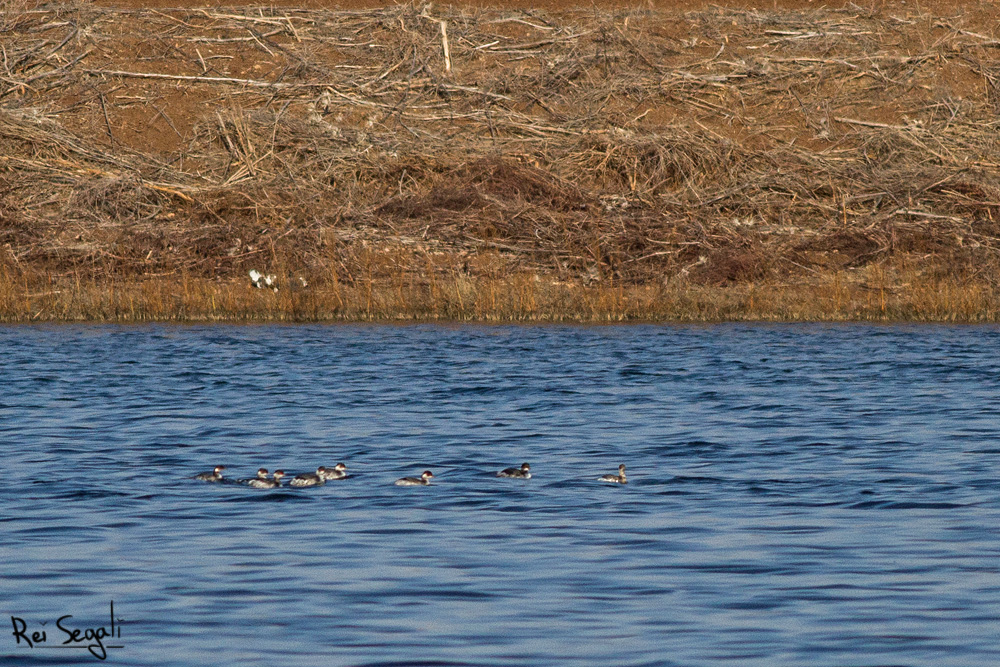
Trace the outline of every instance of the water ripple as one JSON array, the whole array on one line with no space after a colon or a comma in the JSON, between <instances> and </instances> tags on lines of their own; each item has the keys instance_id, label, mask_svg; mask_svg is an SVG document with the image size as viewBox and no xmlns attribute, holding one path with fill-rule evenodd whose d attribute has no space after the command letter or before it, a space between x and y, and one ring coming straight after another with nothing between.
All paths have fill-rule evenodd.
<instances>
[{"instance_id":1,"label":"water ripple","mask_svg":"<svg viewBox=\"0 0 1000 667\"><path fill-rule=\"evenodd\" d=\"M0 433L9 483L0 487L0 569L7 612L44 621L68 614L102 624L110 598L125 619L124 648L108 659L131 665L711 665L998 665L1000 519L1000 363L1000 328L927 326L439 327L423 326L0 327ZM340 461L349 464L351 477L316 488L268 490L196 482L192 475L222 463L233 480L251 476L258 466L300 473ZM0 665L90 664L93 657L23 649L8 635ZM433 469L433 486L400 489L392 481ZM530 461L532 480L497 479L496 470ZM629 467L626 487L596 481L621 462Z\"/></svg>"}]
</instances>

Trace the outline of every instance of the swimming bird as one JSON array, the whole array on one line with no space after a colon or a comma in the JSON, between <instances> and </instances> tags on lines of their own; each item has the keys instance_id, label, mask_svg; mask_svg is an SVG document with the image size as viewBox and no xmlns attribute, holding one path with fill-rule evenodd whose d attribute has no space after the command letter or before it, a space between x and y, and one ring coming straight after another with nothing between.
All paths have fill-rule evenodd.
<instances>
[{"instance_id":1,"label":"swimming bird","mask_svg":"<svg viewBox=\"0 0 1000 667\"><path fill-rule=\"evenodd\" d=\"M259 468L256 474L256 478L244 479L237 480L242 484L248 484L252 481L257 480L268 480L268 470L265 468Z\"/></svg>"},{"instance_id":2,"label":"swimming bird","mask_svg":"<svg viewBox=\"0 0 1000 667\"><path fill-rule=\"evenodd\" d=\"M626 484L627 480L625 472L626 468L624 464L618 466L619 475L607 474L600 477L599 481L622 484Z\"/></svg>"},{"instance_id":3,"label":"swimming bird","mask_svg":"<svg viewBox=\"0 0 1000 667\"><path fill-rule=\"evenodd\" d=\"M195 476L195 479L210 482L219 482L223 480L223 476L221 473L226 467L218 464L211 472L202 472Z\"/></svg>"},{"instance_id":4,"label":"swimming bird","mask_svg":"<svg viewBox=\"0 0 1000 667\"><path fill-rule=\"evenodd\" d=\"M290 486L297 487L302 487L315 486L325 484L326 480L325 474L327 471L325 467L321 466L317 468L316 473L306 473L295 476L290 482Z\"/></svg>"},{"instance_id":5,"label":"swimming bird","mask_svg":"<svg viewBox=\"0 0 1000 667\"><path fill-rule=\"evenodd\" d=\"M326 481L347 478L347 466L342 462L337 464L331 469L323 468L324 471L321 476Z\"/></svg>"},{"instance_id":6,"label":"swimming bird","mask_svg":"<svg viewBox=\"0 0 1000 667\"><path fill-rule=\"evenodd\" d=\"M529 479L531 478L530 467L529 463L525 462L518 468L507 468L496 473L497 478L498 477Z\"/></svg>"},{"instance_id":7,"label":"swimming bird","mask_svg":"<svg viewBox=\"0 0 1000 667\"><path fill-rule=\"evenodd\" d=\"M284 476L284 472L281 470L276 470L273 474L271 479L257 477L248 481L248 485L255 488L277 488L281 486L280 479Z\"/></svg>"},{"instance_id":8,"label":"swimming bird","mask_svg":"<svg viewBox=\"0 0 1000 667\"><path fill-rule=\"evenodd\" d=\"M419 478L413 477L406 477L396 480L395 485L400 486L430 485L430 480L433 476L432 472L426 469Z\"/></svg>"}]
</instances>

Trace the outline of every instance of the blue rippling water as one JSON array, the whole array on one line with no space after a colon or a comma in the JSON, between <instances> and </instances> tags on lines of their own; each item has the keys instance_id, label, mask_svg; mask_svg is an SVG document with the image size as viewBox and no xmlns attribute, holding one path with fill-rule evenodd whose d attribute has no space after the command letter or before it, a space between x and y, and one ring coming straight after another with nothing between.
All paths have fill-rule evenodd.
<instances>
[{"instance_id":1,"label":"blue rippling water","mask_svg":"<svg viewBox=\"0 0 1000 667\"><path fill-rule=\"evenodd\" d=\"M63 665L95 662L86 650L50 646L66 638L53 625L65 613L81 627L107 624L112 598L122 635L108 662L131 665L956 665L1000 665L1000 329L975 327L760 326L725 325L708 327L132 326L0 327L0 441L4 482L0 487L0 611L49 632L48 644L29 649L9 631L0 640L0 665ZM352 477L316 488L268 490L195 482L192 475L223 463L231 477L248 477L260 466L302 472L345 461ZM430 468L436 476L431 487L398 488L391 481ZM496 479L495 470L530 461L533 480ZM621 462L629 466L627 487L598 483Z\"/></svg>"}]
</instances>

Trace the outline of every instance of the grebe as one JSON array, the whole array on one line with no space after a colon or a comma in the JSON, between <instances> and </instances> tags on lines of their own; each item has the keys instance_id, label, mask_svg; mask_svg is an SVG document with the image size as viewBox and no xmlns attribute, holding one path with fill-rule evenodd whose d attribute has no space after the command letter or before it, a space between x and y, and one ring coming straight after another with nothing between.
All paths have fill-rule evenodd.
<instances>
[{"instance_id":1,"label":"grebe","mask_svg":"<svg viewBox=\"0 0 1000 667\"><path fill-rule=\"evenodd\" d=\"M225 468L225 466L219 465L214 467L214 471L199 473L194 479L210 482L219 482L223 480L223 476L221 473Z\"/></svg>"},{"instance_id":2,"label":"grebe","mask_svg":"<svg viewBox=\"0 0 1000 667\"><path fill-rule=\"evenodd\" d=\"M280 479L284 476L284 472L281 470L277 470L272 474L272 479L262 478L259 477L248 481L248 485L255 488L277 488L281 486Z\"/></svg>"},{"instance_id":3,"label":"grebe","mask_svg":"<svg viewBox=\"0 0 1000 667\"><path fill-rule=\"evenodd\" d=\"M326 481L338 479L342 479L348 476L347 473L347 466L343 463L339 463L331 469L325 469L321 476Z\"/></svg>"},{"instance_id":4,"label":"grebe","mask_svg":"<svg viewBox=\"0 0 1000 667\"><path fill-rule=\"evenodd\" d=\"M618 466L619 475L607 474L600 477L599 481L622 484L626 484L627 480L625 472L626 466L622 464Z\"/></svg>"},{"instance_id":5,"label":"grebe","mask_svg":"<svg viewBox=\"0 0 1000 667\"><path fill-rule=\"evenodd\" d=\"M256 474L256 478L244 479L237 480L242 484L248 484L252 481L257 480L268 480L268 470L265 468L259 468Z\"/></svg>"},{"instance_id":6,"label":"grebe","mask_svg":"<svg viewBox=\"0 0 1000 667\"><path fill-rule=\"evenodd\" d=\"M395 485L404 486L429 485L433 474L430 470L425 470L419 478L413 477L406 477L396 480Z\"/></svg>"},{"instance_id":7,"label":"grebe","mask_svg":"<svg viewBox=\"0 0 1000 667\"><path fill-rule=\"evenodd\" d=\"M519 468L507 468L497 473L496 476L500 477L527 479L531 479L530 467L529 463L525 462Z\"/></svg>"},{"instance_id":8,"label":"grebe","mask_svg":"<svg viewBox=\"0 0 1000 667\"><path fill-rule=\"evenodd\" d=\"M297 487L307 487L325 484L326 480L325 475L327 471L325 467L321 466L317 468L316 473L306 473L295 476L290 482L290 486Z\"/></svg>"}]
</instances>

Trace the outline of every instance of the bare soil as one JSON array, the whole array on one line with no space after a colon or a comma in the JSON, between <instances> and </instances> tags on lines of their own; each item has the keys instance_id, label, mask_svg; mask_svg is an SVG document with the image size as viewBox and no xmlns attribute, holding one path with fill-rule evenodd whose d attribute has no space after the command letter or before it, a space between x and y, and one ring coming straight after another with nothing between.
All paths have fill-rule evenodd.
<instances>
[{"instance_id":1,"label":"bare soil","mask_svg":"<svg viewBox=\"0 0 1000 667\"><path fill-rule=\"evenodd\" d=\"M584 7L560 1L380 6L371 2L273 2L232 6L168 1L41 4L14 0L0 6L0 283L12 293L9 309L34 309L28 296L45 286L68 290L178 279L243 286L249 268L277 274L282 285L316 290L427 289L440 280L520 284L526 279L563 289L644 288L748 293L758 286L805 295L811 287L902 293L940 284L973 291L988 309L1000 265L1000 7L988 2L875 3L779 1L758 9L748 2L601 3ZM763 317L780 317L790 306L772 295ZM901 309L904 317L933 316Z\"/></svg>"}]
</instances>

